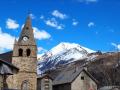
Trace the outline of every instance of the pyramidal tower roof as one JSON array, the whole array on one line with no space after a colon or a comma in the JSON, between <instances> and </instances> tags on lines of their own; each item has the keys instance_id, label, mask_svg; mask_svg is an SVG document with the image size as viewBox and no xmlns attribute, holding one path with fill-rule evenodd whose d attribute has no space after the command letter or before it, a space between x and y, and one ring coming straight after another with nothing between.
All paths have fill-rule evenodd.
<instances>
[{"instance_id":1,"label":"pyramidal tower roof","mask_svg":"<svg viewBox=\"0 0 120 90\"><path fill-rule=\"evenodd\" d=\"M31 21L31 19L30 14L27 18L25 23L22 29L22 31L19 38L18 43L19 44L26 45L30 45L28 44L32 45L36 45L35 42L33 31Z\"/></svg>"}]
</instances>

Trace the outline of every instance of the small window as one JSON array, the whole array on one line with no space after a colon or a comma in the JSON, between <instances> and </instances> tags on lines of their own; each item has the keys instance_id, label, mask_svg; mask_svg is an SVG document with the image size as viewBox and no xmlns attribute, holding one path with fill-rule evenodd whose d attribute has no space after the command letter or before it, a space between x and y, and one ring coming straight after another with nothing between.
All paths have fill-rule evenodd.
<instances>
[{"instance_id":1,"label":"small window","mask_svg":"<svg viewBox=\"0 0 120 90\"><path fill-rule=\"evenodd\" d=\"M45 85L45 89L49 90L49 85Z\"/></svg>"},{"instance_id":2,"label":"small window","mask_svg":"<svg viewBox=\"0 0 120 90\"><path fill-rule=\"evenodd\" d=\"M29 28L30 27L26 27L27 31Z\"/></svg>"},{"instance_id":3,"label":"small window","mask_svg":"<svg viewBox=\"0 0 120 90\"><path fill-rule=\"evenodd\" d=\"M26 50L27 56L30 56L31 52L31 50L29 49Z\"/></svg>"},{"instance_id":4,"label":"small window","mask_svg":"<svg viewBox=\"0 0 120 90\"><path fill-rule=\"evenodd\" d=\"M45 83L49 83L49 79L44 79Z\"/></svg>"},{"instance_id":5,"label":"small window","mask_svg":"<svg viewBox=\"0 0 120 90\"><path fill-rule=\"evenodd\" d=\"M23 56L23 49L20 48L18 52L19 52L19 56Z\"/></svg>"},{"instance_id":6,"label":"small window","mask_svg":"<svg viewBox=\"0 0 120 90\"><path fill-rule=\"evenodd\" d=\"M81 76L81 80L84 80L84 76Z\"/></svg>"},{"instance_id":7,"label":"small window","mask_svg":"<svg viewBox=\"0 0 120 90\"><path fill-rule=\"evenodd\" d=\"M47 81L50 79L46 78L43 80Z\"/></svg>"},{"instance_id":8,"label":"small window","mask_svg":"<svg viewBox=\"0 0 120 90\"><path fill-rule=\"evenodd\" d=\"M45 83L45 89L46 90L46 89L49 90L49 83Z\"/></svg>"}]
</instances>

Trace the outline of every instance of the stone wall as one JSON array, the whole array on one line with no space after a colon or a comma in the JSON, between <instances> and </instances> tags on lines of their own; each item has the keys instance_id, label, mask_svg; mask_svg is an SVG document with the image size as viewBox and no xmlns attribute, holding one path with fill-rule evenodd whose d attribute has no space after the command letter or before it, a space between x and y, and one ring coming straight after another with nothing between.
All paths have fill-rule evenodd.
<instances>
[{"instance_id":1,"label":"stone wall","mask_svg":"<svg viewBox=\"0 0 120 90\"><path fill-rule=\"evenodd\" d=\"M12 63L17 67L19 68L19 72L26 72L37 73L37 59L36 58L26 57L13 57Z\"/></svg>"},{"instance_id":2,"label":"stone wall","mask_svg":"<svg viewBox=\"0 0 120 90\"><path fill-rule=\"evenodd\" d=\"M13 89L17 89L21 90L23 83L23 82L27 81L28 82L28 86L29 90L36 90L37 86L37 62L36 64L37 59L36 58L24 57L13 57L12 63L20 69L18 73L8 77L7 79L8 87Z\"/></svg>"},{"instance_id":3,"label":"stone wall","mask_svg":"<svg viewBox=\"0 0 120 90\"><path fill-rule=\"evenodd\" d=\"M71 90L97 90L97 84L87 75L84 71L82 72L81 73L72 83L71 86Z\"/></svg>"},{"instance_id":4,"label":"stone wall","mask_svg":"<svg viewBox=\"0 0 120 90\"><path fill-rule=\"evenodd\" d=\"M36 73L32 74L34 73L26 73L23 72L16 74L8 77L7 81L8 83L8 87L12 89L17 89L21 90L23 82L27 81L28 82L29 90L36 90L37 81L36 78Z\"/></svg>"},{"instance_id":5,"label":"stone wall","mask_svg":"<svg viewBox=\"0 0 120 90\"><path fill-rule=\"evenodd\" d=\"M2 89L3 85L3 79L1 74L0 76L0 90Z\"/></svg>"},{"instance_id":6,"label":"stone wall","mask_svg":"<svg viewBox=\"0 0 120 90\"><path fill-rule=\"evenodd\" d=\"M71 84L59 84L61 85L57 85L53 86L53 90L71 90ZM75 89L74 88L74 90L75 90Z\"/></svg>"}]
</instances>

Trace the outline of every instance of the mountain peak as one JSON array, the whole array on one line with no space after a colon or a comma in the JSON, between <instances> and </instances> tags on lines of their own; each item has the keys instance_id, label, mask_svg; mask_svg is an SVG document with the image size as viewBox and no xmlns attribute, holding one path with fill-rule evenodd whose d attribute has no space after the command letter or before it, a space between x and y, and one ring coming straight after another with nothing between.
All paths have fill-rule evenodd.
<instances>
[{"instance_id":1,"label":"mountain peak","mask_svg":"<svg viewBox=\"0 0 120 90\"><path fill-rule=\"evenodd\" d=\"M39 60L38 65L39 63L38 68L39 69L38 72L39 72L40 69L40 74L42 70L43 71L54 68L57 66L64 64L70 63L76 61L76 60L80 60L88 57L87 55L90 53L96 52L92 50L84 47L78 44L74 43L65 42L61 42L61 43L54 47L50 50L44 54L39 58Z\"/></svg>"},{"instance_id":2,"label":"mountain peak","mask_svg":"<svg viewBox=\"0 0 120 90\"><path fill-rule=\"evenodd\" d=\"M56 54L60 52L64 52L62 51L67 50L74 48L76 48L80 50L80 51L83 50L87 52L85 53L89 53L96 52L92 50L84 47L78 44L74 43L64 42L62 42L55 47L50 50L52 53L52 54Z\"/></svg>"}]
</instances>

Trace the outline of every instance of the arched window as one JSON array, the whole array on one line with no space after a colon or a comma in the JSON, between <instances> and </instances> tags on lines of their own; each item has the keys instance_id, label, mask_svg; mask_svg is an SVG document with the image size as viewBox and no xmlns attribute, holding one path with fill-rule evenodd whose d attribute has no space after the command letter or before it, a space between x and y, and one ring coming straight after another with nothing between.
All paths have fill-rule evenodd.
<instances>
[{"instance_id":1,"label":"arched window","mask_svg":"<svg viewBox=\"0 0 120 90\"><path fill-rule=\"evenodd\" d=\"M30 27L26 27L27 31L29 28Z\"/></svg>"},{"instance_id":2,"label":"arched window","mask_svg":"<svg viewBox=\"0 0 120 90\"><path fill-rule=\"evenodd\" d=\"M29 90L29 83L26 79L25 81L23 81L21 86L21 90Z\"/></svg>"},{"instance_id":3,"label":"arched window","mask_svg":"<svg viewBox=\"0 0 120 90\"><path fill-rule=\"evenodd\" d=\"M20 48L19 51L19 56L23 56L23 49Z\"/></svg>"},{"instance_id":4,"label":"arched window","mask_svg":"<svg viewBox=\"0 0 120 90\"><path fill-rule=\"evenodd\" d=\"M27 56L30 56L31 52L31 50L29 49L26 50Z\"/></svg>"}]
</instances>

